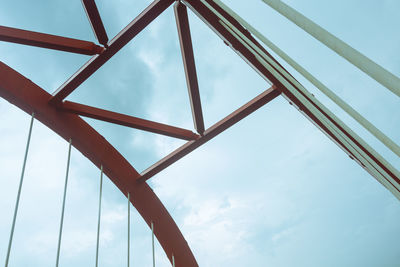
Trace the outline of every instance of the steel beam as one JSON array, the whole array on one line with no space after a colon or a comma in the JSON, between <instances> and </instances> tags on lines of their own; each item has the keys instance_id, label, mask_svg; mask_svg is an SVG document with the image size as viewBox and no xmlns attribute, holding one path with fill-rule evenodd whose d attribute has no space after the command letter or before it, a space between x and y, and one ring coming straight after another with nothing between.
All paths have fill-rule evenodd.
<instances>
[{"instance_id":1,"label":"steel beam","mask_svg":"<svg viewBox=\"0 0 400 267\"><path fill-rule=\"evenodd\" d=\"M72 76L52 94L52 98L48 101L52 104L58 104L71 93L81 84L96 71L131 40L138 34L157 17L175 1L173 0L155 0L129 24L109 42L109 46L102 54L94 56Z\"/></svg>"},{"instance_id":2,"label":"steel beam","mask_svg":"<svg viewBox=\"0 0 400 267\"><path fill-rule=\"evenodd\" d=\"M188 17L187 10L186 6L179 2L177 2L174 6L175 15L180 44L186 79L192 112L193 119L195 128L199 134L203 134L205 129L203 117L200 97L195 62L191 37Z\"/></svg>"},{"instance_id":3,"label":"steel beam","mask_svg":"<svg viewBox=\"0 0 400 267\"><path fill-rule=\"evenodd\" d=\"M273 86L262 93L235 111L206 130L203 136L196 140L188 142L165 157L141 173L141 176L137 178L140 182L144 182L183 157L194 150L207 142L216 136L230 127L255 111L281 94L279 90L274 86Z\"/></svg>"},{"instance_id":4,"label":"steel beam","mask_svg":"<svg viewBox=\"0 0 400 267\"><path fill-rule=\"evenodd\" d=\"M99 13L98 9L94 0L81 0L82 3L86 13L91 25L93 31L99 43L107 47L108 37L104 26Z\"/></svg>"},{"instance_id":5,"label":"steel beam","mask_svg":"<svg viewBox=\"0 0 400 267\"><path fill-rule=\"evenodd\" d=\"M200 136L196 134L189 130L184 129L164 124L143 119L123 114L110 111L89 106L73 102L65 101L60 107L63 111L84 116L87 117L133 128L164 135L176 138L187 140L194 140Z\"/></svg>"},{"instance_id":6,"label":"steel beam","mask_svg":"<svg viewBox=\"0 0 400 267\"><path fill-rule=\"evenodd\" d=\"M54 35L30 31L3 26L0 26L0 41L3 41L44 48L58 50L68 52L81 54L88 55L94 55L99 54L103 52L104 48L95 44L91 42L70 38Z\"/></svg>"}]
</instances>

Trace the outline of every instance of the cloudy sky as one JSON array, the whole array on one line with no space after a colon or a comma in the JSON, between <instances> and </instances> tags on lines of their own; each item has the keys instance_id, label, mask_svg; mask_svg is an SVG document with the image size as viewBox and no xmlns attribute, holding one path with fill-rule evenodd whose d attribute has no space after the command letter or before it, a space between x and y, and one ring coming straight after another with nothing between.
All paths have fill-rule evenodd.
<instances>
[{"instance_id":1,"label":"cloudy sky","mask_svg":"<svg viewBox=\"0 0 400 267\"><path fill-rule=\"evenodd\" d=\"M278 98L153 178L149 182L181 229L200 266L400 266L400 202L282 98ZM173 11L171 7L67 98L74 101L190 129L193 127ZM400 144L400 99L299 29L259 0L224 0L230 6L394 140ZM36 121L34 127L9 266L54 266L68 146L66 142ZM351 0L329 1L307 0L302 1L284 0L290 5L398 76L400 72L399 0ZM220 40L205 24L189 13L206 128L210 126L267 88L268 84ZM94 266L97 220L99 170L77 151L73 150L67 198L60 266ZM42 0L0 0L0 25L95 41L80 1ZM0 98L0 262L5 260L9 234L30 117ZM90 57L0 42L0 60L18 71L49 92L54 91ZM87 119L89 123L120 151L137 170L141 171L182 144L182 141ZM100 266L126 266L127 201L109 180L105 178L104 183L100 248ZM151 2L146 0L96 0L109 37L113 37ZM131 252L132 266L151 266L151 232L134 209L131 220ZM288 68L304 85L399 170L400 160L294 71ZM157 244L156 266L169 266L167 257Z\"/></svg>"}]
</instances>

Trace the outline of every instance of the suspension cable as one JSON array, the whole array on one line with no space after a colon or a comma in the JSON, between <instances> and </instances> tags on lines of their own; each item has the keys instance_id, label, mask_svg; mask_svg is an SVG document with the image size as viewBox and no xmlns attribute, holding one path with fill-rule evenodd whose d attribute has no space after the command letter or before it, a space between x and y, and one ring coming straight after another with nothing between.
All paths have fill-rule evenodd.
<instances>
[{"instance_id":1,"label":"suspension cable","mask_svg":"<svg viewBox=\"0 0 400 267\"><path fill-rule=\"evenodd\" d=\"M63 225L64 216L65 204L67 188L68 178L70 162L71 150L72 143L72 139L70 139L69 142L68 157L67 162L66 175L64 189L63 200L62 207L61 218L59 234L57 251L56 266L57 267L58 267L59 263L59 259L61 242Z\"/></svg>"},{"instance_id":2,"label":"suspension cable","mask_svg":"<svg viewBox=\"0 0 400 267\"><path fill-rule=\"evenodd\" d=\"M98 216L97 234L96 249L96 262L95 266L97 267L98 265L98 261L99 243L100 226L101 216L101 211L102 193L103 173L103 165L101 165L100 185L99 199Z\"/></svg>"},{"instance_id":3,"label":"suspension cable","mask_svg":"<svg viewBox=\"0 0 400 267\"><path fill-rule=\"evenodd\" d=\"M400 79L396 76L361 53L321 27L294 9L279 0L261 0L265 3L294 23L312 36L348 61L395 94L400 97Z\"/></svg>"},{"instance_id":4,"label":"suspension cable","mask_svg":"<svg viewBox=\"0 0 400 267\"><path fill-rule=\"evenodd\" d=\"M151 223L152 239L152 253L153 263L153 267L155 267L155 254L154 239L154 225L152 221Z\"/></svg>"},{"instance_id":5,"label":"suspension cable","mask_svg":"<svg viewBox=\"0 0 400 267\"><path fill-rule=\"evenodd\" d=\"M127 239L127 266L129 267L130 263L130 194L128 191L128 197L127 195L128 203L128 218Z\"/></svg>"},{"instance_id":6,"label":"suspension cable","mask_svg":"<svg viewBox=\"0 0 400 267\"><path fill-rule=\"evenodd\" d=\"M12 225L10 235L7 253L6 257L5 266L6 267L8 266L9 259L12 243L15 226L17 213L18 211L19 204L22 187L24 175L26 164L29 148L32 131L33 124L34 120L34 111L31 116L31 120L30 123L28 137L25 152L23 164L22 169L19 186L17 196L14 213Z\"/></svg>"}]
</instances>

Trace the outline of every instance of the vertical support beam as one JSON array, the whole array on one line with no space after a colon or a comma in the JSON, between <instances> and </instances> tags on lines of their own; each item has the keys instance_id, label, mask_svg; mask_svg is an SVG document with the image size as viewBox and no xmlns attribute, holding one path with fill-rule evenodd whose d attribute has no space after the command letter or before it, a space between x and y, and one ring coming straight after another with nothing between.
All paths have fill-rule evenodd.
<instances>
[{"instance_id":1,"label":"vertical support beam","mask_svg":"<svg viewBox=\"0 0 400 267\"><path fill-rule=\"evenodd\" d=\"M100 185L99 199L98 216L97 234L96 251L96 262L95 266L98 267L99 243L100 226L101 218L101 211L102 193L103 173L103 165L101 165Z\"/></svg>"},{"instance_id":2,"label":"vertical support beam","mask_svg":"<svg viewBox=\"0 0 400 267\"><path fill-rule=\"evenodd\" d=\"M130 194L128 191L127 201L128 199L128 220L127 227L128 225L127 234L127 266L129 267L130 265Z\"/></svg>"},{"instance_id":3,"label":"vertical support beam","mask_svg":"<svg viewBox=\"0 0 400 267\"><path fill-rule=\"evenodd\" d=\"M354 65L398 96L400 97L400 79L396 76L367 57L346 43L341 40L318 25L303 15L281 1L279 0L261 0L264 2L308 33L316 39L331 49Z\"/></svg>"},{"instance_id":4,"label":"vertical support beam","mask_svg":"<svg viewBox=\"0 0 400 267\"><path fill-rule=\"evenodd\" d=\"M56 267L58 267L59 263L59 259L61 243L62 234L64 215L65 208L65 204L67 189L68 179L70 162L71 150L72 143L72 139L71 138L69 142L68 157L67 162L66 175L64 189L63 199L62 208L60 225L58 243L57 252L56 263Z\"/></svg>"},{"instance_id":5,"label":"vertical support beam","mask_svg":"<svg viewBox=\"0 0 400 267\"><path fill-rule=\"evenodd\" d=\"M5 267L8 267L9 258L11 249L14 231L15 228L16 218L18 210L20 198L22 187L24 175L26 164L29 148L31 138L32 130L34 119L34 113L32 113L31 119L28 136L25 152L23 164L22 169L19 186L17 196L14 213L12 225L10 235L8 247L5 264Z\"/></svg>"},{"instance_id":6,"label":"vertical support beam","mask_svg":"<svg viewBox=\"0 0 400 267\"><path fill-rule=\"evenodd\" d=\"M81 0L88 18L90 22L92 29L99 43L107 47L108 37L102 21L97 7L95 1L96 0Z\"/></svg>"},{"instance_id":7,"label":"vertical support beam","mask_svg":"<svg viewBox=\"0 0 400 267\"><path fill-rule=\"evenodd\" d=\"M180 43L181 50L184 67L190 100L194 125L198 133L203 134L205 129L204 124L201 103L199 91L198 82L195 63L192 44L187 10L186 6L178 1L174 6L175 15L177 27Z\"/></svg>"}]
</instances>

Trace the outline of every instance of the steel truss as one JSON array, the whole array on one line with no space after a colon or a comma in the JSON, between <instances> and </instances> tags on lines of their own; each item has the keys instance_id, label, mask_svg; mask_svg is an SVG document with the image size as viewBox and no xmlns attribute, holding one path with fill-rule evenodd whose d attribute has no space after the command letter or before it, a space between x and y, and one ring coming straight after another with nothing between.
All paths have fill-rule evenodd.
<instances>
[{"instance_id":1,"label":"steel truss","mask_svg":"<svg viewBox=\"0 0 400 267\"><path fill-rule=\"evenodd\" d=\"M176 266L190 267L198 265L186 241L171 216L146 182L150 178L280 95L284 97L291 103L345 152L396 196L400 198L400 173L314 97L290 74L285 70L230 12L216 1L208 0L182 0L175 3L174 8L184 67L196 134L189 130L146 120L131 116L63 100L70 94L172 4L175 0L156 0L110 41L109 40L94 0L82 0L84 8L99 44L80 40L0 26L0 40L10 42L82 54L91 55L93 57L52 94L50 94L0 61L0 96L29 114L35 114L35 118L66 140L72 140L71 144L107 175L135 207L154 233L170 261ZM187 11L188 7L227 44L268 82L274 85L220 121L209 128L205 130ZM79 116L88 117L142 130L187 140L187 143L139 174L118 151Z\"/></svg>"}]
</instances>

